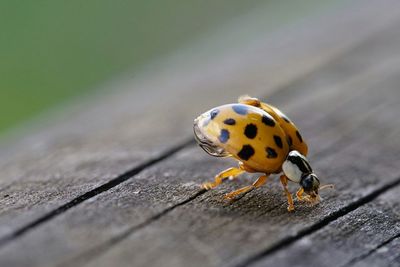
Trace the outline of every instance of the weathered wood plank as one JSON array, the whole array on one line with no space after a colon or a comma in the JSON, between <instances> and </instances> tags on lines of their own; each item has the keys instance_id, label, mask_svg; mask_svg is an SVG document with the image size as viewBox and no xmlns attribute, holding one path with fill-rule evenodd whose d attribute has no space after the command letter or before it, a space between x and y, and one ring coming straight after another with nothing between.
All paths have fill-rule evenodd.
<instances>
[{"instance_id":1,"label":"weathered wood plank","mask_svg":"<svg viewBox=\"0 0 400 267\"><path fill-rule=\"evenodd\" d=\"M379 253L375 252L375 257L370 256L364 259L362 255L367 255L394 237L400 235L400 205L398 198L400 191L400 186L397 186L366 205L362 206L340 218L318 231L297 241L284 249L277 252L251 266L303 266L307 263L311 262L316 266L353 266L357 261L359 266L397 266L400 264L399 257L399 246L397 242L397 252L395 249L396 243L396 239L389 243L387 249L381 249L380 251L390 257L379 257ZM378 255L378 260L373 259Z\"/></svg>"},{"instance_id":2,"label":"weathered wood plank","mask_svg":"<svg viewBox=\"0 0 400 267\"><path fill-rule=\"evenodd\" d=\"M107 242L104 246L88 252L75 261L67 262L66 266L92 259L90 266L106 266L118 261L120 265L151 266L225 266L240 265L281 244L281 240L287 240L317 226L322 222L336 219L335 215L345 211L351 204L368 197L374 191L388 183L399 182L400 173L396 166L400 162L390 162L400 151L400 146L389 148L388 144L374 144L375 140L382 135L380 128L374 121L379 121L379 114L371 115L367 123L355 129L351 136L346 138L346 143L321 159L313 159L315 168L337 186L337 192L325 194L325 203L313 209L298 206L298 213L287 214L285 199L278 184L271 185L253 193L232 205L225 205L221 198L223 193L233 189L232 185L228 184L220 190L203 195L187 204L179 207L161 218L150 223L139 231L135 231L126 237L129 232L122 232L120 236L123 240L115 247L112 242ZM195 149L168 161L170 165L155 166L154 173L139 175L145 179L157 176L159 181L170 178L162 175L166 169L175 169L172 177L194 176L187 167L199 168L201 161L190 165L189 154L192 159ZM371 136L360 138L358 131L369 131ZM384 127L389 130L400 131L397 127L393 129L389 124ZM137 184L133 181L127 184L137 189ZM212 176L212 173L203 171L203 176ZM391 122L400 123L393 115ZM363 160L351 162L352 158ZM370 162L377 162L381 162L373 166ZM243 182L233 187L238 188ZM381 160L383 153L386 159ZM207 165L207 159L202 163ZM213 168L210 172L218 170ZM366 151L365 147L371 149Z\"/></svg>"},{"instance_id":3,"label":"weathered wood plank","mask_svg":"<svg viewBox=\"0 0 400 267\"><path fill-rule=\"evenodd\" d=\"M144 171L131 180L62 215L40 228L35 229L0 252L4 264L29 265L43 265L63 262L68 265L75 265L96 257L104 250L111 250L92 264L106 266L114 262L147 266L196 264L213 266L223 264L236 264L274 245L289 236L295 236L304 229L312 226L380 187L398 178L397 162L388 161L400 152L398 145L392 146L390 138L378 144L373 143L377 136L398 134L396 113L398 101L399 63L391 49L386 49L387 55L378 53L380 61L377 65L365 64L377 62L370 51L383 43L390 44L386 48L396 49L398 27L394 26L378 37L379 42L363 46L362 52L355 51L332 64L330 68L323 69L295 86L299 91L319 88L323 84L315 83L315 76L328 82L323 92L303 98L301 107L296 106L299 100L296 94L285 93L285 102L290 114L301 125L308 125L303 130L310 139L311 146L316 150L320 148L327 151L321 156L312 156L315 168L332 182L336 183L341 194L331 192L325 203L314 209L299 207L299 213L288 214L285 209L285 202L279 185L275 183L251 194L233 205L225 205L221 199L222 192L233 188L232 184L227 184L219 190L202 195L186 205L177 207L163 217L151 217L196 194L198 184L230 164L207 157L197 148L185 150L164 162ZM366 60L359 65L355 64L345 72L338 72L336 79L328 79L335 69L340 69L350 62L355 63L358 59ZM348 159L360 155L364 160L349 165ZM136 232L114 248L110 246L132 232ZM133 231L144 222L153 222L137 232ZM379 157L383 163L369 167L369 162L375 162ZM363 148L368 145L374 153L369 153ZM346 99L340 106L334 100ZM379 102L386 106L373 108ZM26 251L22 256L13 251ZM387 175L384 180L378 177L383 174ZM380 129L388 129L383 134ZM326 141L329 136L334 140ZM337 120L341 122L338 128Z\"/></svg>"},{"instance_id":4,"label":"weathered wood plank","mask_svg":"<svg viewBox=\"0 0 400 267\"><path fill-rule=\"evenodd\" d=\"M395 267L400 265L400 257L399 253L400 249L400 236L397 237L373 251L368 255L366 257L362 257L354 262L350 262L351 266L357 267L372 266L380 266Z\"/></svg>"},{"instance_id":5,"label":"weathered wood plank","mask_svg":"<svg viewBox=\"0 0 400 267\"><path fill-rule=\"evenodd\" d=\"M314 18L271 36L264 37L262 33L250 43L231 51L229 55L199 64L190 63L190 67L184 66L187 70L176 68L171 73L169 66L161 71L144 76L142 80L122 85L127 90L114 96L109 95L70 112L68 116L60 118L61 122L32 133L21 141L0 152L0 167L2 171L0 185L2 196L0 210L0 234L4 237L61 206L130 170L134 169L143 163L163 155L168 149L182 144L184 139L191 135L190 123L192 119L199 111L220 103L231 101L245 89L247 93L259 95L277 90L278 86L293 80L347 49L394 20L398 16L396 9L384 7L371 2L367 4L363 3L352 6L339 18L334 14L324 17L324 23L315 23L322 18ZM387 15L379 17L370 17L380 10ZM234 63L230 60L235 53L239 55ZM218 90L225 90L226 94L213 94ZM77 202L72 202L66 208L72 206ZM325 32L333 33L327 37ZM293 50L293 41L297 46Z\"/></svg>"},{"instance_id":6,"label":"weathered wood plank","mask_svg":"<svg viewBox=\"0 0 400 267\"><path fill-rule=\"evenodd\" d=\"M136 262L148 265L158 263L145 245L159 245L152 252L164 251L158 259L162 262L176 262L204 263L204 254L199 255L198 260L181 257L185 252L214 251L200 243L198 235L211 243L211 247L220 248L223 241L253 237L236 231L244 230L251 234L252 226L261 226L271 215L264 210L278 208L271 212L272 228L267 233L261 228L255 230L261 233L260 237L271 237L260 248L265 248L290 234L294 234L304 228L299 214L294 216L293 228L287 224L281 229L278 222L287 218L280 190L277 185L272 186L273 192L266 188L247 197L231 207L225 207L220 203L221 191L208 193L189 205L181 206L157 222L157 215L195 194L197 186L187 182L199 183L228 164L215 162L196 149L183 151L166 162L142 173L133 181L117 187L84 203L81 207L69 211L39 228L34 229L2 250L0 261L5 265L50 265L65 261L71 264L68 260L83 252L83 260L93 257L91 249L104 242L107 248L114 238L149 220L155 222L122 243L128 247L118 246L100 260L105 265L119 259L132 265L132 249L139 246L135 254L144 256ZM251 89L262 83L259 78L252 81L254 66L245 71L239 67L230 73L241 74L231 79L221 78L199 84L198 82L211 76L204 75L195 79L166 84L167 89L179 85L174 94L169 95L159 92L145 94L141 92L127 93L103 104L90 107L85 116L69 121L58 129L49 129L49 133L38 133L19 146L27 145L25 155L14 155L12 159L3 161L7 177L2 181L3 195L11 195L3 200L1 215L2 233L7 234L47 212L153 157L161 156L163 150L182 143L182 139L190 135L191 129L185 127L199 111L215 104L219 104L242 91L239 84ZM298 124L307 126L304 131L313 146L325 151L338 142L340 146L320 159L328 160L329 165L344 151L348 156L366 152L358 150L377 136L378 132L365 122L375 118L383 121L372 125L380 129L391 126L385 119L396 120L390 116L380 116L379 110L366 108L379 100L395 113L396 93L393 86L399 82L394 77L398 73L397 64L388 62L391 55L396 54L397 31L393 27L366 48L366 52L346 62L365 60L346 69L346 74L338 67L337 77L332 78L333 68L325 69L323 73L331 73L318 80L317 75L292 85L293 87L314 88L325 85L334 85L320 94L312 90L307 92L316 97L302 102L290 90L278 94L274 102L286 108ZM290 66L290 75L285 72L273 71L275 79L266 89L246 90L250 93L273 92L282 81L291 80L359 40L359 34L334 53L330 51L335 45L321 48L319 60L309 58L305 63L298 59L312 56L313 41L299 38L299 43L304 42L304 47L290 61L284 53L294 49L290 42L276 50L266 50L265 60L274 51L281 51L274 57L283 59L282 66ZM299 209L312 214L305 225L312 225L321 216L327 216L333 211L330 207L342 208L363 195L362 191L348 192L361 181L356 179L353 184L342 184L340 189L348 187L344 198L330 199L314 211ZM206 258L210 266L229 257L232 264L250 255L258 240L253 239L242 255L236 243L217 252L213 259ZM352 31L336 28L337 24L323 27L326 32L332 27L339 36L330 37L333 43ZM220 225L234 220L238 217L240 222L248 223L247 218L256 221L242 229L236 224L225 229ZM339 113L333 99L341 100L347 96L358 104L342 104L343 111ZM382 165L366 172L367 183L374 183ZM330 177L337 175L332 166L326 166L318 161L316 166ZM153 114L145 115L144 104L162 98L164 102L152 106ZM252 59L259 72L266 73L270 68L280 66L276 62L260 66ZM343 167L337 181L344 178L349 167L343 158L336 166ZM361 125L360 129L372 132L357 139L354 122ZM365 162L353 165L352 175L357 176L365 166ZM388 178L394 178L395 168L391 165L385 165ZM229 95L216 94L212 99L208 96L214 91L228 88ZM371 88L387 85L386 94L380 95ZM182 254L170 254L171 258L160 257L173 248L178 249ZM371 147L381 152L391 141L386 139L384 146L376 145ZM390 148L384 159L392 157L396 153L396 146ZM165 85L162 81L139 88L161 87ZM224 240L217 240L211 235L223 231ZM194 93L185 93L184 86L196 89L203 88ZM389 41L390 46L383 50L373 50ZM367 192L372 191L383 184L379 183L369 186ZM350 139L341 139L343 129L348 132ZM377 59L382 60L378 67L370 69ZM366 155L366 161L376 160L375 155ZM269 193L272 197L259 197L260 192ZM363 113L360 117L354 118L352 112ZM369 93L368 97L358 97L358 93ZM160 120L173 122L173 124L159 124ZM180 105L184 96L189 104ZM142 99L132 106L131 99ZM147 124L158 126L155 134L154 127L148 128ZM337 112L335 116L325 116L332 111ZM339 121L340 127L328 127ZM90 121L99 115L106 118ZM366 17L358 18L357 22L366 21ZM141 237L155 242L142 242ZM319 30L314 38L323 36ZM388 16L382 19L389 22L392 18ZM353 85L360 91L350 91ZM319 110L321 114L314 114L312 110ZM182 93L182 98L177 98L177 93ZM198 221L197 216L204 216ZM332 136L329 142L324 141Z\"/></svg>"}]
</instances>

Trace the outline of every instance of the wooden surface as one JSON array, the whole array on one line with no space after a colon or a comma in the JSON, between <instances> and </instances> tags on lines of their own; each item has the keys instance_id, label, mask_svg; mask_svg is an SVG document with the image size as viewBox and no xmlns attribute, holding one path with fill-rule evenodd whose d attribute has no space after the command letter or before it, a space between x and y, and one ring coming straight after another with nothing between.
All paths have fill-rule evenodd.
<instances>
[{"instance_id":1,"label":"wooden surface","mask_svg":"<svg viewBox=\"0 0 400 267\"><path fill-rule=\"evenodd\" d=\"M261 32L245 42L234 45L218 56L204 57L200 54L189 59L184 53L163 63L157 70L148 71L138 78L111 85L112 91L67 109L50 124L45 125L8 144L4 144L0 156L0 266L342 266L400 266L400 260L400 167L400 4L396 1L355 1L324 13L312 16L300 23L290 25L272 34ZM336 190L322 192L324 202L312 208L296 202L296 212L286 212L286 200L275 176L263 187L230 204L222 199L223 194L251 182L255 176L248 175L208 192L199 189L199 184L209 180L219 171L235 164L232 160L212 158L195 145L192 136L192 120L198 114L214 106L235 101L237 96L246 93L258 96L284 110L300 128L310 147L310 161L324 183L335 183ZM244 28L260 22L255 17Z\"/></svg>"}]
</instances>

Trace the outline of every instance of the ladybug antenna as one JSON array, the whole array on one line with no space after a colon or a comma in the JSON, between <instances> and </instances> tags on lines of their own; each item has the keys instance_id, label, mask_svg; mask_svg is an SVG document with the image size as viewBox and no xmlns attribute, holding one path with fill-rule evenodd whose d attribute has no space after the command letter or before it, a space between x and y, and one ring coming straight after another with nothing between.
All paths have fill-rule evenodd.
<instances>
[{"instance_id":1,"label":"ladybug antenna","mask_svg":"<svg viewBox=\"0 0 400 267\"><path fill-rule=\"evenodd\" d=\"M334 184L326 184L321 186L320 185L319 190L330 189L334 189L335 185L334 187Z\"/></svg>"}]
</instances>

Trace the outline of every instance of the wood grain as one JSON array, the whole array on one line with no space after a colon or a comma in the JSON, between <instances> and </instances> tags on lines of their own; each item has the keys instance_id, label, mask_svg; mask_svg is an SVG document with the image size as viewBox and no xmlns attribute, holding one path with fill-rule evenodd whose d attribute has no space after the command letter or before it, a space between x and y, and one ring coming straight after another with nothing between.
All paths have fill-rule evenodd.
<instances>
[{"instance_id":1,"label":"wood grain","mask_svg":"<svg viewBox=\"0 0 400 267\"><path fill-rule=\"evenodd\" d=\"M398 234L395 238L387 240L387 242L384 242L377 247L369 251L370 252L366 255L361 256L348 264L348 266L354 266L358 267L365 266L386 266L391 267L398 266L400 263L399 253L398 252L400 248L400 237Z\"/></svg>"},{"instance_id":2,"label":"wood grain","mask_svg":"<svg viewBox=\"0 0 400 267\"><path fill-rule=\"evenodd\" d=\"M400 193L400 185L383 194L376 199L341 217L314 233L297 241L283 250L277 252L251 266L303 266L307 262L311 262L317 266L397 266L400 264L399 257L398 242L397 238L400 234L400 204L397 199ZM397 252L395 249L397 241ZM381 253L385 255L378 255Z\"/></svg>"},{"instance_id":3,"label":"wood grain","mask_svg":"<svg viewBox=\"0 0 400 267\"><path fill-rule=\"evenodd\" d=\"M122 241L116 244L107 242L79 259L85 262L90 258L94 261L88 266L106 266L118 260L122 265L149 266L171 265L178 266L196 265L201 266L244 266L278 248L291 242L293 237L301 237L303 233L323 226L341 215L369 200L376 190L398 184L400 173L397 169L398 161L394 162L390 160L399 154L399 146L389 148L385 144L373 145L381 133L374 131L370 121L379 121L379 114L370 114L368 122L355 128L351 135L347 136L342 145L325 156L314 160L312 165L322 174L337 186L337 191L325 193L325 202L320 206L313 209L298 205L297 213L291 214L286 213L286 202L279 185L276 183L252 193L232 205L226 205L222 199L223 193L250 182L245 181L234 186L229 184L217 191L208 193L183 206L178 207L168 214L137 231L136 230L123 232L119 235ZM161 173L167 169L178 169L175 177L182 175L193 177L187 169L192 165L184 159L194 157L194 150L171 160L169 166L154 165L155 173L141 178L146 180L152 177L163 177ZM204 176L210 177L219 170L211 167L211 173L202 171ZM381 158L384 153L387 158L376 165L370 164ZM370 132L370 135L360 137L357 131ZM194 173L199 168L200 162L193 165ZM186 166L180 170L177 164ZM373 152L364 150L368 146ZM208 160L201 163L207 166ZM337 263L332 260L332 267ZM399 129L388 128L398 132ZM73 260L66 265L77 262ZM132 181L131 186L136 182Z\"/></svg>"},{"instance_id":4,"label":"wood grain","mask_svg":"<svg viewBox=\"0 0 400 267\"><path fill-rule=\"evenodd\" d=\"M165 67L119 85L111 84L113 90L106 95L73 107L58 118L58 123L46 125L3 148L0 152L0 166L1 170L0 189L4 197L0 203L0 236L7 239L52 214L57 214L87 199L83 196L145 164L163 157L169 150L183 145L191 136L192 119L201 112L215 105L235 101L238 95L245 93L266 96L305 75L319 66L351 48L395 21L400 12L393 8L380 6L372 1L368 4L355 4L341 10L342 16L338 19L336 11L326 15L321 23L321 14L302 23L284 29L272 35L259 31L257 37L226 54L205 61L198 57L184 64L180 61L165 62ZM285 109L285 101L275 101ZM386 16L371 16L382 11ZM319 27L309 27L312 23ZM174 69L169 65L175 62ZM327 37L326 32L332 33Z\"/></svg>"}]
</instances>

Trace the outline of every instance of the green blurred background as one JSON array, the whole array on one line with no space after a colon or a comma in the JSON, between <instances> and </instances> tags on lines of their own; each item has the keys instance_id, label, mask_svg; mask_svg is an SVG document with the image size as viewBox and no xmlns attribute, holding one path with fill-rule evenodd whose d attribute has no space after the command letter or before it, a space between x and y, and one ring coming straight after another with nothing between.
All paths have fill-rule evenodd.
<instances>
[{"instance_id":1,"label":"green blurred background","mask_svg":"<svg viewBox=\"0 0 400 267\"><path fill-rule=\"evenodd\" d=\"M7 129L47 109L95 88L100 84L128 70L134 75L135 71L147 62L162 57L220 25L258 8L261 4L268 11L266 15L272 16L271 30L296 18L301 17L326 5L327 1L303 1L299 4L292 1L246 1L238 0L164 1L160 0L138 1L81 0L76 1L0 1L0 135Z\"/></svg>"}]
</instances>

